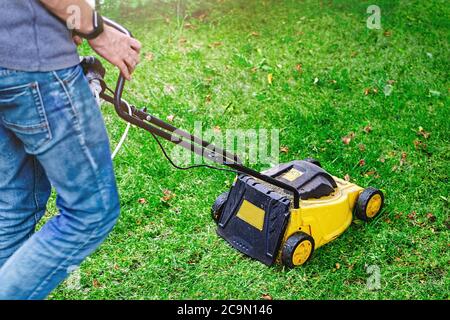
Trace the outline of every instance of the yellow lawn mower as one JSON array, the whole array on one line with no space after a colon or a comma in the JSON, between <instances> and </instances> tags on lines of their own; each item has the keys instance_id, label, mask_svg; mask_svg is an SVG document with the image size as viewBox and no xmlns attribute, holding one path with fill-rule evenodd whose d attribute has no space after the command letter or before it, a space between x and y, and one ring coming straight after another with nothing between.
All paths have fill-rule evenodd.
<instances>
[{"instance_id":1,"label":"yellow lawn mower","mask_svg":"<svg viewBox=\"0 0 450 320\"><path fill-rule=\"evenodd\" d=\"M315 249L335 239L349 227L354 217L366 221L374 218L383 207L384 197L381 191L371 187L364 189L354 184L331 175L323 169L318 161L313 159L298 160L279 165L263 172L256 171L243 165L238 156L215 146L148 113L146 109L140 110L121 99L125 83L123 76L119 76L115 91L109 89L103 79L105 71L97 59L91 57L83 60L83 68L91 86L98 96L114 105L117 113L122 119L151 133L172 165L183 170L202 167L234 172L236 178L229 191L222 193L212 206L212 216L217 225L217 233L237 250L268 265L280 262L288 267L295 267L303 264L310 259ZM179 167L170 158L158 138L163 138L225 167L218 167L210 165L197 165L189 167ZM131 36L129 31L111 20L104 18L105 22L120 31Z\"/></svg>"}]
</instances>

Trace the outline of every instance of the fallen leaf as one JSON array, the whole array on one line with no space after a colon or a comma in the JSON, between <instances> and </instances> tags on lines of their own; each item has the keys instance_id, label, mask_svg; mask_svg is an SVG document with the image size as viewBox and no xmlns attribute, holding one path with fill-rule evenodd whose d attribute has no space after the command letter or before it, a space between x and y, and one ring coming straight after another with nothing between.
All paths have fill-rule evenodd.
<instances>
[{"instance_id":1,"label":"fallen leaf","mask_svg":"<svg viewBox=\"0 0 450 320\"><path fill-rule=\"evenodd\" d=\"M184 26L185 29L189 29L193 30L196 29L196 26L190 23L186 23Z\"/></svg>"},{"instance_id":2,"label":"fallen leaf","mask_svg":"<svg viewBox=\"0 0 450 320\"><path fill-rule=\"evenodd\" d=\"M387 30L382 34L386 37L390 37L392 34L393 33L389 30Z\"/></svg>"},{"instance_id":3,"label":"fallen leaf","mask_svg":"<svg viewBox=\"0 0 450 320\"><path fill-rule=\"evenodd\" d=\"M219 41L217 41L212 43L208 46L212 48L216 47L219 47L223 45L223 42Z\"/></svg>"},{"instance_id":4,"label":"fallen leaf","mask_svg":"<svg viewBox=\"0 0 450 320\"><path fill-rule=\"evenodd\" d=\"M145 59L148 61L152 61L154 58L154 54L152 52L148 52L145 56Z\"/></svg>"},{"instance_id":5,"label":"fallen leaf","mask_svg":"<svg viewBox=\"0 0 450 320\"><path fill-rule=\"evenodd\" d=\"M289 153L289 147L285 146L283 146L280 148L280 152L287 154Z\"/></svg>"},{"instance_id":6,"label":"fallen leaf","mask_svg":"<svg viewBox=\"0 0 450 320\"><path fill-rule=\"evenodd\" d=\"M166 202L167 202L174 198L175 196L175 194L171 191L166 189L164 190L163 191L164 196L162 198L161 196L161 201Z\"/></svg>"},{"instance_id":7,"label":"fallen leaf","mask_svg":"<svg viewBox=\"0 0 450 320\"><path fill-rule=\"evenodd\" d=\"M139 204L146 204L147 202L148 201L144 198L139 198L138 201Z\"/></svg>"},{"instance_id":8,"label":"fallen leaf","mask_svg":"<svg viewBox=\"0 0 450 320\"><path fill-rule=\"evenodd\" d=\"M261 298L264 300L273 300L272 296L268 294L262 294Z\"/></svg>"},{"instance_id":9,"label":"fallen leaf","mask_svg":"<svg viewBox=\"0 0 450 320\"><path fill-rule=\"evenodd\" d=\"M420 126L417 132L418 135L422 136L426 139L428 139L430 137L430 133L425 131L423 127Z\"/></svg>"},{"instance_id":10,"label":"fallen leaf","mask_svg":"<svg viewBox=\"0 0 450 320\"><path fill-rule=\"evenodd\" d=\"M335 265L336 269L340 269L340 267L341 267L339 263L336 263Z\"/></svg>"},{"instance_id":11,"label":"fallen leaf","mask_svg":"<svg viewBox=\"0 0 450 320\"><path fill-rule=\"evenodd\" d=\"M402 152L400 162L400 166L404 165L406 162L407 154L406 152Z\"/></svg>"},{"instance_id":12,"label":"fallen leaf","mask_svg":"<svg viewBox=\"0 0 450 320\"><path fill-rule=\"evenodd\" d=\"M95 288L99 288L101 286L100 282L96 279L94 279L92 283Z\"/></svg>"},{"instance_id":13,"label":"fallen leaf","mask_svg":"<svg viewBox=\"0 0 450 320\"><path fill-rule=\"evenodd\" d=\"M406 216L411 220L415 220L416 214L416 212L414 211L410 213Z\"/></svg>"},{"instance_id":14,"label":"fallen leaf","mask_svg":"<svg viewBox=\"0 0 450 320\"><path fill-rule=\"evenodd\" d=\"M431 213L427 213L427 214L426 216L429 221L433 223L434 222L436 221L436 217Z\"/></svg>"},{"instance_id":15,"label":"fallen leaf","mask_svg":"<svg viewBox=\"0 0 450 320\"><path fill-rule=\"evenodd\" d=\"M416 139L416 140L413 141L413 143L416 149L425 150L426 150L427 146L427 144L426 144L421 141Z\"/></svg>"},{"instance_id":16,"label":"fallen leaf","mask_svg":"<svg viewBox=\"0 0 450 320\"><path fill-rule=\"evenodd\" d=\"M369 125L368 125L364 127L363 130L365 133L370 133L372 131L372 127Z\"/></svg>"},{"instance_id":17,"label":"fallen leaf","mask_svg":"<svg viewBox=\"0 0 450 320\"><path fill-rule=\"evenodd\" d=\"M179 44L183 44L187 42L187 39L185 38L180 38L178 41Z\"/></svg>"},{"instance_id":18,"label":"fallen leaf","mask_svg":"<svg viewBox=\"0 0 450 320\"><path fill-rule=\"evenodd\" d=\"M175 118L175 116L173 115L169 115L168 117L167 115L167 119L169 122L173 122Z\"/></svg>"},{"instance_id":19,"label":"fallen leaf","mask_svg":"<svg viewBox=\"0 0 450 320\"><path fill-rule=\"evenodd\" d=\"M347 174L344 176L344 180L349 182L351 178L350 178L349 174Z\"/></svg>"},{"instance_id":20,"label":"fallen leaf","mask_svg":"<svg viewBox=\"0 0 450 320\"><path fill-rule=\"evenodd\" d=\"M350 132L350 133L343 137L342 138L342 142L347 145L348 145L355 136L355 133L354 132Z\"/></svg>"},{"instance_id":21,"label":"fallen leaf","mask_svg":"<svg viewBox=\"0 0 450 320\"><path fill-rule=\"evenodd\" d=\"M271 85L273 81L273 74L269 73L271 74L268 74L267 79L268 83Z\"/></svg>"},{"instance_id":22,"label":"fallen leaf","mask_svg":"<svg viewBox=\"0 0 450 320\"><path fill-rule=\"evenodd\" d=\"M360 151L365 151L366 149L365 145L363 144L359 144L358 147Z\"/></svg>"},{"instance_id":23,"label":"fallen leaf","mask_svg":"<svg viewBox=\"0 0 450 320\"><path fill-rule=\"evenodd\" d=\"M376 171L374 170L369 170L371 171L367 171L366 174L367 176L371 176L376 174Z\"/></svg>"},{"instance_id":24,"label":"fallen leaf","mask_svg":"<svg viewBox=\"0 0 450 320\"><path fill-rule=\"evenodd\" d=\"M297 71L297 72L302 73L303 73L302 64L297 64L295 68Z\"/></svg>"},{"instance_id":25,"label":"fallen leaf","mask_svg":"<svg viewBox=\"0 0 450 320\"><path fill-rule=\"evenodd\" d=\"M360 159L362 160L359 160L358 165L359 163L359 166L363 167L361 166L365 166L366 163L364 159Z\"/></svg>"},{"instance_id":26,"label":"fallen leaf","mask_svg":"<svg viewBox=\"0 0 450 320\"><path fill-rule=\"evenodd\" d=\"M378 92L378 89L376 88L365 88L364 91L364 93L366 96L372 93L375 94L379 93Z\"/></svg>"},{"instance_id":27,"label":"fallen leaf","mask_svg":"<svg viewBox=\"0 0 450 320\"><path fill-rule=\"evenodd\" d=\"M254 31L249 34L254 37L259 37L260 35L260 33Z\"/></svg>"}]
</instances>

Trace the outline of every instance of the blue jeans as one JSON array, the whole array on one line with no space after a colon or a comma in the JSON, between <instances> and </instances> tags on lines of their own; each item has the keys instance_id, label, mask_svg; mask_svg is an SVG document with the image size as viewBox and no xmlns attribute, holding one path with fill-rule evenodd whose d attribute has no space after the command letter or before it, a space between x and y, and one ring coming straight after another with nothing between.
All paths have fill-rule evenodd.
<instances>
[{"instance_id":1,"label":"blue jeans","mask_svg":"<svg viewBox=\"0 0 450 320\"><path fill-rule=\"evenodd\" d=\"M34 73L15 71L0 68L0 299L44 299L74 269L102 243L115 224L119 215L119 201L112 163L108 138L103 119L80 66L52 72ZM52 185L56 191L59 214L51 219L36 233L35 226L45 213Z\"/></svg>"}]
</instances>

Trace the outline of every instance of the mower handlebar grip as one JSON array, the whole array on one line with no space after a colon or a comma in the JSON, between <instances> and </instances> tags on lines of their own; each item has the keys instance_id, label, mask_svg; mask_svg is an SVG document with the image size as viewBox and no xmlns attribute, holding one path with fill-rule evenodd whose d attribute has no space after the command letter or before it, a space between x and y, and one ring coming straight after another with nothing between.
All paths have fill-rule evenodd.
<instances>
[{"instance_id":1,"label":"mower handlebar grip","mask_svg":"<svg viewBox=\"0 0 450 320\"><path fill-rule=\"evenodd\" d=\"M119 76L114 94L114 105L118 113L120 114L124 111L121 109L122 101L122 96L125 83L125 78L121 75L123 74L119 74ZM121 25L114 21L108 18L103 17L104 23L107 25L112 27L128 36L133 38L133 36L131 32L127 29Z\"/></svg>"}]
</instances>

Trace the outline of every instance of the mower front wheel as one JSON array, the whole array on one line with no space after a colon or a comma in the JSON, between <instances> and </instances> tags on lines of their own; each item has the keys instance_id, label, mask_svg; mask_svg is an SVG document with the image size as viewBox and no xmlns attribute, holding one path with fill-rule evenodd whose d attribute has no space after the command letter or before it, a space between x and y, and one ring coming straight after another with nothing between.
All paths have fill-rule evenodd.
<instances>
[{"instance_id":1,"label":"mower front wheel","mask_svg":"<svg viewBox=\"0 0 450 320\"><path fill-rule=\"evenodd\" d=\"M215 222L217 225L220 220L224 206L228 198L229 193L228 191L219 195L213 205L211 211L212 218Z\"/></svg>"},{"instance_id":2,"label":"mower front wheel","mask_svg":"<svg viewBox=\"0 0 450 320\"><path fill-rule=\"evenodd\" d=\"M282 250L281 257L282 262L286 267L293 268L302 265L308 261L311 257L314 251L315 245L314 239L309 235L303 232L297 232L290 236L285 242Z\"/></svg>"},{"instance_id":3,"label":"mower front wheel","mask_svg":"<svg viewBox=\"0 0 450 320\"><path fill-rule=\"evenodd\" d=\"M368 187L362 191L358 198L355 209L355 216L359 219L367 222L375 217L381 210L383 206L384 202L384 196L382 192L376 188Z\"/></svg>"}]
</instances>

